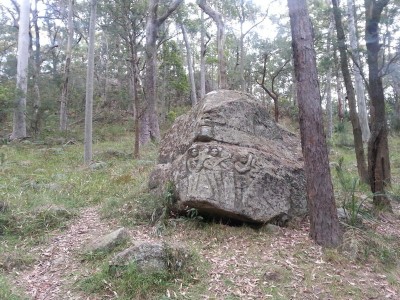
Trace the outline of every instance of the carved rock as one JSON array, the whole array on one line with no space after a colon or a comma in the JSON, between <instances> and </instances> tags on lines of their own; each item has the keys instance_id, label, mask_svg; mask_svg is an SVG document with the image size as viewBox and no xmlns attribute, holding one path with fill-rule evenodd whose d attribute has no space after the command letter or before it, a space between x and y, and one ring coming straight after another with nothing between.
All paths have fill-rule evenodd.
<instances>
[{"instance_id":1,"label":"carved rock","mask_svg":"<svg viewBox=\"0 0 400 300\"><path fill-rule=\"evenodd\" d=\"M177 200L177 209L181 211L190 208L195 208L201 213L255 223L266 223L293 216L304 215L307 211L304 170L299 138L273 121L263 105L249 94L233 91L221 90L217 92L211 92L188 113L178 118L163 139L160 146L159 163L150 176L149 188L161 194L167 182L173 183Z\"/></svg>"}]
</instances>

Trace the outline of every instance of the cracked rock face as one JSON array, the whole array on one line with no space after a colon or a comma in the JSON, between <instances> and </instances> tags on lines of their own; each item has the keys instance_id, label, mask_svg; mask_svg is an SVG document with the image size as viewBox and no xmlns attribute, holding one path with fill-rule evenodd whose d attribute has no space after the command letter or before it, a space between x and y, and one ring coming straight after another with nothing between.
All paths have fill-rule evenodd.
<instances>
[{"instance_id":1,"label":"cracked rock face","mask_svg":"<svg viewBox=\"0 0 400 300\"><path fill-rule=\"evenodd\" d=\"M299 138L273 121L261 103L248 94L235 91L222 90L215 92L211 92L188 113L178 118L161 143L160 150L159 163L150 176L149 187L160 194L168 182L172 183L175 189L178 210L193 208L205 214L256 223L266 223L285 218L304 215L307 211L303 162Z\"/></svg>"}]
</instances>

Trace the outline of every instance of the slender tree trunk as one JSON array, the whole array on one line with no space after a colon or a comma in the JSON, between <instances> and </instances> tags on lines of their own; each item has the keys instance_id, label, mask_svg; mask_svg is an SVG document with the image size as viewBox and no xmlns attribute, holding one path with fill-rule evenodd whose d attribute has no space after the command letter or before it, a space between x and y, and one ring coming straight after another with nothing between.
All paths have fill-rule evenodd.
<instances>
[{"instance_id":1,"label":"slender tree trunk","mask_svg":"<svg viewBox=\"0 0 400 300\"><path fill-rule=\"evenodd\" d=\"M38 13L37 6L38 0L35 0L34 5L32 22L34 26L35 32L35 41L34 62L33 67L34 71L32 75L32 79L34 88L35 95L33 103L33 112L31 125L31 129L35 137L39 134L41 126L42 119L41 108L41 97L39 85L39 80L42 61L41 60L41 56L40 33L38 23ZM31 47L33 44L31 41Z\"/></svg>"},{"instance_id":2,"label":"slender tree trunk","mask_svg":"<svg viewBox=\"0 0 400 300\"><path fill-rule=\"evenodd\" d=\"M225 36L225 26L222 15L218 12L214 10L209 6L207 5L205 0L198 0L197 2L200 8L208 15L213 19L217 26L217 41L218 63L218 89L228 89L227 76L227 66L226 59L224 54Z\"/></svg>"},{"instance_id":3,"label":"slender tree trunk","mask_svg":"<svg viewBox=\"0 0 400 300\"><path fill-rule=\"evenodd\" d=\"M149 0L149 14L146 29L146 48L145 52L146 56L145 85L145 93L146 105L144 113L141 117L140 124L141 131L140 132L140 144L143 145L153 140L158 140L160 137L160 133L157 113L156 109L157 97L156 85L157 67L157 59L156 55L157 51L156 43L158 26L157 21L157 16L158 0Z\"/></svg>"},{"instance_id":4,"label":"slender tree trunk","mask_svg":"<svg viewBox=\"0 0 400 300\"><path fill-rule=\"evenodd\" d=\"M70 70L72 47L73 36L74 32L73 21L73 12L74 0L69 0L68 11L68 33L66 53L66 58L64 70L64 74L63 85L61 93L60 104L60 122L59 127L60 131L66 131L68 124L68 95Z\"/></svg>"},{"instance_id":5,"label":"slender tree trunk","mask_svg":"<svg viewBox=\"0 0 400 300\"><path fill-rule=\"evenodd\" d=\"M112 104L110 100L108 99L109 83L109 79L108 75L109 71L109 48L107 36L104 35L103 38L104 38L105 50L105 55L101 55L100 59L103 66L104 64L104 86L101 87L103 88L101 97L102 99L102 107L107 107L110 109L112 108ZM105 59L102 58L105 56Z\"/></svg>"},{"instance_id":6,"label":"slender tree trunk","mask_svg":"<svg viewBox=\"0 0 400 300\"><path fill-rule=\"evenodd\" d=\"M181 23L181 28L183 36L187 54L187 62L189 74L190 83L191 87L191 103L193 107L197 102L196 88L194 74L193 70L192 53L191 49L186 30L185 26Z\"/></svg>"},{"instance_id":7,"label":"slender tree trunk","mask_svg":"<svg viewBox=\"0 0 400 300\"><path fill-rule=\"evenodd\" d=\"M301 139L304 158L305 158L305 171L307 182L308 203L310 219L310 236L318 244L329 247L336 247L341 243L342 237L339 225L330 172L327 147L323 128L322 111L319 90L316 62L316 55L314 49L312 31L312 25L308 13L306 0L288 0L289 12L292 34L292 42L295 71L298 90L297 91L299 110Z\"/></svg>"},{"instance_id":8,"label":"slender tree trunk","mask_svg":"<svg viewBox=\"0 0 400 300\"><path fill-rule=\"evenodd\" d=\"M333 133L333 120L332 97L332 67L330 63L329 65L326 77L326 103L327 121L328 127L327 134L327 138L331 140ZM330 23L328 31L328 34L326 52L328 57L331 58L332 54L332 38L334 27L334 23L333 14L331 14ZM327 0L328 5L330 5L330 0Z\"/></svg>"},{"instance_id":9,"label":"slender tree trunk","mask_svg":"<svg viewBox=\"0 0 400 300\"><path fill-rule=\"evenodd\" d=\"M245 54L244 43L244 38L245 36L243 30L243 25L245 21L244 10L244 1L242 0L240 2L240 8L241 12L239 14L241 15L240 22L240 46L239 44L240 50L240 60L239 65L240 81L241 91L245 93L246 87L245 88L244 70L244 58Z\"/></svg>"},{"instance_id":10,"label":"slender tree trunk","mask_svg":"<svg viewBox=\"0 0 400 300\"><path fill-rule=\"evenodd\" d=\"M343 105L344 97L342 89L341 78L340 66L338 61L337 52L337 47L334 47L333 55L334 61L335 70L336 84L336 89L338 104L337 102L338 108L338 113L337 117L339 122L342 123L344 118L344 109Z\"/></svg>"},{"instance_id":11,"label":"slender tree trunk","mask_svg":"<svg viewBox=\"0 0 400 300\"><path fill-rule=\"evenodd\" d=\"M165 21L177 8L184 0L175 0L161 17L158 17L158 12L159 0L149 0L149 12L146 25L146 40L145 53L146 59L145 82L144 84L145 88L145 99L146 103L144 112L141 116L140 123L140 144L145 144L153 140L160 140L160 133L159 122L156 108L157 98L157 85L156 81L157 71L157 47L156 43L157 39L157 33L160 27Z\"/></svg>"},{"instance_id":12,"label":"slender tree trunk","mask_svg":"<svg viewBox=\"0 0 400 300\"><path fill-rule=\"evenodd\" d=\"M94 57L95 35L96 16L97 4L97 0L91 0L90 5L91 10L89 34L88 55L87 76L86 81L86 95L85 118L85 127L84 150L84 162L87 166L91 163L93 155L92 150L92 126L93 104L93 94L94 86L93 88L94 80Z\"/></svg>"},{"instance_id":13,"label":"slender tree trunk","mask_svg":"<svg viewBox=\"0 0 400 300\"><path fill-rule=\"evenodd\" d=\"M348 62L347 51L345 41L345 35L342 22L342 18L340 10L338 6L338 0L332 0L333 12L335 19L336 28L339 52L340 52L340 63L346 89L351 121L353 130L353 134L357 164L358 173L361 181L365 183L369 182L367 167L365 157L362 137L362 133L357 112L356 103L356 99L349 67Z\"/></svg>"},{"instance_id":14,"label":"slender tree trunk","mask_svg":"<svg viewBox=\"0 0 400 300\"><path fill-rule=\"evenodd\" d=\"M137 159L140 158L140 144L139 140L140 126L139 119L140 109L138 93L138 82L139 82L137 70L137 59L136 50L134 50L134 52L132 56L131 65L132 79L131 77L132 82L133 94L134 112L135 110L134 119L135 139L133 157Z\"/></svg>"},{"instance_id":15,"label":"slender tree trunk","mask_svg":"<svg viewBox=\"0 0 400 300\"><path fill-rule=\"evenodd\" d=\"M139 73L138 66L137 47L137 43L136 39L137 37L137 33L134 25L133 30L127 34L128 40L128 46L131 55L129 68L130 72L130 87L131 95L133 100L134 120L134 145L133 158L140 159L140 143L139 139L140 131L140 125L139 120L141 112L140 109L140 103L138 94L139 86Z\"/></svg>"},{"instance_id":16,"label":"slender tree trunk","mask_svg":"<svg viewBox=\"0 0 400 300\"><path fill-rule=\"evenodd\" d=\"M205 12L201 11L201 35L200 64L200 98L202 99L204 98L206 89L205 88L205 75L206 71L205 64L205 55L206 53L205 40L204 13Z\"/></svg>"},{"instance_id":17,"label":"slender tree trunk","mask_svg":"<svg viewBox=\"0 0 400 300\"><path fill-rule=\"evenodd\" d=\"M353 67L353 72L355 83L355 90L357 98L358 110L358 116L360 125L362 132L362 139L364 143L367 143L370 137L370 130L368 120L368 114L366 104L365 92L364 87L363 80L358 66L361 67L361 62L359 54L357 34L356 28L356 24L354 14L354 0L347 0L349 32L350 47L353 59L355 60L357 66Z\"/></svg>"},{"instance_id":18,"label":"slender tree trunk","mask_svg":"<svg viewBox=\"0 0 400 300\"><path fill-rule=\"evenodd\" d=\"M381 14L383 10L389 2L389 0L365 0L366 20L365 37L367 49L367 61L369 69L368 90L371 102L371 136L368 145L368 167L370 179L371 190L374 195L373 202L376 208L392 211L391 203L385 192L385 187L391 183L391 176L388 141L388 132L385 111L385 101L382 80L379 74L379 54L381 46L379 42L379 25Z\"/></svg>"},{"instance_id":19,"label":"slender tree trunk","mask_svg":"<svg viewBox=\"0 0 400 300\"><path fill-rule=\"evenodd\" d=\"M16 94L16 99L14 108L13 125L13 131L10 137L11 140L23 138L27 137L26 124L26 99L28 83L28 72L29 50L29 26L30 4L30 0L22 0L20 6L20 14L18 38L18 52L17 71Z\"/></svg>"}]
</instances>

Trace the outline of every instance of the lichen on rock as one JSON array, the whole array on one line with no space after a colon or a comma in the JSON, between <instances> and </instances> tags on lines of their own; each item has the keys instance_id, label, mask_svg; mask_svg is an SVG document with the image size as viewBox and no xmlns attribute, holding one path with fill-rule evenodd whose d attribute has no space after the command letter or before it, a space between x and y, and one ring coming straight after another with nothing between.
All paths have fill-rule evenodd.
<instances>
[{"instance_id":1,"label":"lichen on rock","mask_svg":"<svg viewBox=\"0 0 400 300\"><path fill-rule=\"evenodd\" d=\"M247 93L224 90L220 90L209 94L188 113L178 118L161 142L159 163L151 174L149 184L150 189L157 193L162 191L167 182L172 182L175 188L178 210L184 210L188 208L195 208L201 213L255 223L267 223L281 216L293 217L306 214L307 210L303 164L299 137L272 121L263 104Z\"/></svg>"}]
</instances>

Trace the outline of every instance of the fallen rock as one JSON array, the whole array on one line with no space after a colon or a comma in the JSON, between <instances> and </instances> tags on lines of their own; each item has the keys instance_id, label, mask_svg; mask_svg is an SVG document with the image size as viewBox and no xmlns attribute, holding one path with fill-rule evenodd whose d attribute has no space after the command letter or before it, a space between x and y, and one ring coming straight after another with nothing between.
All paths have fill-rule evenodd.
<instances>
[{"instance_id":1,"label":"fallen rock","mask_svg":"<svg viewBox=\"0 0 400 300\"><path fill-rule=\"evenodd\" d=\"M104 236L94 239L86 248L86 250L90 252L105 251L109 251L116 247L117 246L125 242L129 239L129 235L128 231L124 228L120 228Z\"/></svg>"},{"instance_id":2,"label":"fallen rock","mask_svg":"<svg viewBox=\"0 0 400 300\"><path fill-rule=\"evenodd\" d=\"M192 208L197 209L200 213L256 223L267 223L282 218L289 219L293 216L303 216L307 211L304 171L300 140L296 134L290 132L272 120L262 103L249 94L233 91L222 90L208 94L188 113L178 118L161 142L158 164L150 176L149 188L156 193L162 194L166 187L172 184L177 202L176 209L182 211Z\"/></svg>"},{"instance_id":3,"label":"fallen rock","mask_svg":"<svg viewBox=\"0 0 400 300\"><path fill-rule=\"evenodd\" d=\"M170 271L176 271L184 267L191 257L189 252L184 246L164 243L140 241L137 241L133 246L117 254L110 263L111 266L126 266L132 263L136 264L138 271L145 272L158 272L167 270Z\"/></svg>"}]
</instances>

